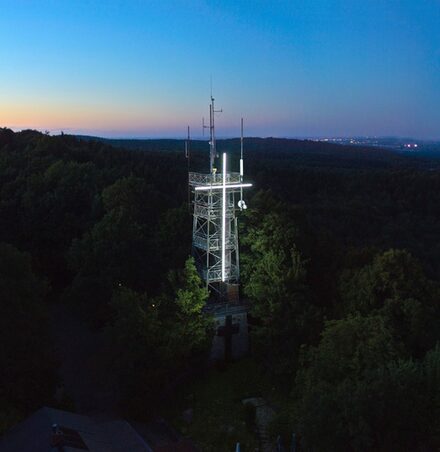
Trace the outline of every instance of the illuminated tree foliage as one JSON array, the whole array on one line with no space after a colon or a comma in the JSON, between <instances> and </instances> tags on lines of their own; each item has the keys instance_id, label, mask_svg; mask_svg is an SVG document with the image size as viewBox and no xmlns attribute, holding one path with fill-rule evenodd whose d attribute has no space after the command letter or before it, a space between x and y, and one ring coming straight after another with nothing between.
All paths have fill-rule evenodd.
<instances>
[{"instance_id":1,"label":"illuminated tree foliage","mask_svg":"<svg viewBox=\"0 0 440 452\"><path fill-rule=\"evenodd\" d=\"M372 263L356 270L348 270L344 272L341 281L341 296L345 311L349 313L356 312L365 315L376 313L382 316L393 335L405 345L409 356L420 357L440 340L440 307L439 300L440 294L438 285L426 277L419 262L415 259L406 250L390 250L376 256Z\"/></svg>"},{"instance_id":2,"label":"illuminated tree foliage","mask_svg":"<svg viewBox=\"0 0 440 452\"><path fill-rule=\"evenodd\" d=\"M205 356L210 346L212 321L202 311L208 295L206 288L202 284L194 265L193 258L188 258L184 269L169 280L178 280L178 285L173 284L164 291L165 295L153 298L136 292L123 286L114 292L111 304L112 314L106 329L106 335L109 341L111 353L112 372L117 374L120 381L119 385L123 390L123 406L132 415L145 416L145 404L159 399L178 381L179 376L190 370L193 364Z\"/></svg>"},{"instance_id":3,"label":"illuminated tree foliage","mask_svg":"<svg viewBox=\"0 0 440 452\"><path fill-rule=\"evenodd\" d=\"M437 450L439 443L439 397L440 369L439 365L440 351L437 345L421 362L408 358L401 358L402 350L380 316L362 317L358 315L326 323L319 346L310 348L304 353L302 370L298 372L293 389L290 413L293 428L300 433L305 450L356 451L376 451Z\"/></svg>"},{"instance_id":4,"label":"illuminated tree foliage","mask_svg":"<svg viewBox=\"0 0 440 452\"><path fill-rule=\"evenodd\" d=\"M242 240L246 251L242 256L242 270L244 293L251 301L251 314L256 319L252 335L254 351L271 371L280 375L289 375L294 369L300 345L312 338L319 324L319 312L311 303L311 294L306 282L306 264L295 243L298 233L287 217L277 212L264 214L256 209L249 211L248 217L252 219Z\"/></svg>"}]
</instances>

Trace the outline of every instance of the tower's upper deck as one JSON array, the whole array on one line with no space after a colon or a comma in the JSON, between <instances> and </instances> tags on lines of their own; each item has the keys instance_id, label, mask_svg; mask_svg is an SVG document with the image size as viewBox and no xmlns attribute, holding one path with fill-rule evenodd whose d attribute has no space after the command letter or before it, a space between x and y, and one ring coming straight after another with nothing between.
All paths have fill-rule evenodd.
<instances>
[{"instance_id":1,"label":"tower's upper deck","mask_svg":"<svg viewBox=\"0 0 440 452\"><path fill-rule=\"evenodd\" d=\"M199 186L210 186L208 185L217 186L223 186L223 173L205 173L189 172L189 185L194 187ZM241 182L239 172L226 172L226 184L237 184Z\"/></svg>"}]
</instances>

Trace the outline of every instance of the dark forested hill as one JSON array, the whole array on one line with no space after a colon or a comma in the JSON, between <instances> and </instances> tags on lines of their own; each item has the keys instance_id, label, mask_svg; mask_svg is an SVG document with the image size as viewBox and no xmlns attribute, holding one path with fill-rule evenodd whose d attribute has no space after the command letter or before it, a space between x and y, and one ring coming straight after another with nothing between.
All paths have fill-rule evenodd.
<instances>
[{"instance_id":1,"label":"dark forested hill","mask_svg":"<svg viewBox=\"0 0 440 452\"><path fill-rule=\"evenodd\" d=\"M245 138L245 164L247 176L254 182L256 190L271 190L288 204L300 206L305 209L312 226L347 244L408 248L423 259L430 269L439 276L437 235L436 218L439 213L440 199L438 192L440 164L437 160L409 154L401 154L381 148L346 146L320 142L272 138ZM152 153L159 151L169 157L175 154L175 164L181 166L177 169L185 173L187 165L182 163L184 140L103 140L103 142L124 148ZM207 141L191 141L192 156L190 163L191 170L205 171L208 164ZM217 141L219 151L232 153L232 164L238 169L239 139L226 139Z\"/></svg>"},{"instance_id":2,"label":"dark forested hill","mask_svg":"<svg viewBox=\"0 0 440 452\"><path fill-rule=\"evenodd\" d=\"M139 264L140 274L148 268L152 278L135 285L155 291L160 285L158 275L182 264L183 258L190 250L190 218L184 205L187 199L187 162L184 156L184 142L179 140L97 140L64 135L52 137L31 130L15 133L7 129L0 130L0 236L2 241L10 243L31 254L37 272L48 278L55 291L64 291L76 273L73 255L78 246L77 242L91 235L116 207L137 211L136 222L142 225L146 248ZM270 191L275 199L301 219L304 238L300 247L326 238L319 251L320 261L337 261L338 257L332 254L348 247L406 248L419 258L431 276L438 278L440 269L440 231L436 224L440 214L440 166L438 162L394 153L383 149L342 146L319 142L269 138L245 138L245 172L255 186L248 196L253 197L261 191ZM205 171L208 165L207 141L192 141L191 146L190 170ZM218 152L227 151L231 154L231 166L238 168L239 139L218 140ZM119 199L123 206L108 206L110 198Z\"/></svg>"},{"instance_id":3,"label":"dark forested hill","mask_svg":"<svg viewBox=\"0 0 440 452\"><path fill-rule=\"evenodd\" d=\"M407 166L428 167L434 164L426 154L421 160L417 154L403 153L398 153L382 148L376 148L368 146L346 146L317 141L280 138L266 138L246 137L246 150L249 158L270 158L279 159L294 158L302 163L323 166L347 166L352 167L367 166L371 167L378 166ZM134 150L170 152L180 152L184 147L184 140L178 139L108 139L85 136L78 136L81 140L90 141L99 141L114 146ZM240 139L217 139L218 151L238 152L240 146ZM207 140L192 140L191 145L193 151L200 152L206 151Z\"/></svg>"}]
</instances>

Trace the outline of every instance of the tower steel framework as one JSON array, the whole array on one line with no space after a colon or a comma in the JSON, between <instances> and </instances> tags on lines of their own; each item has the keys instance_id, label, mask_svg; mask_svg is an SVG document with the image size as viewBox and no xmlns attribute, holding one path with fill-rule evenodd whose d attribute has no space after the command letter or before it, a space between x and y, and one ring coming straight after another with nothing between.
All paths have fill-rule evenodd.
<instances>
[{"instance_id":1,"label":"tower steel framework","mask_svg":"<svg viewBox=\"0 0 440 452\"><path fill-rule=\"evenodd\" d=\"M243 199L243 189L252 185L243 181L243 120L241 124L241 149L240 172L228 171L227 153L223 153L221 159L218 158L216 147L214 116L217 112L214 108L214 99L211 95L210 114L210 173L201 173L189 172L189 183L193 196L193 226L192 245L193 253L198 271L211 293L219 295L223 301L227 301L230 287L239 283L240 276L239 255L239 246L237 220L237 210L242 210L247 207ZM222 167L220 173L215 166L216 160L220 160ZM208 127L203 124L204 129Z\"/></svg>"}]
</instances>

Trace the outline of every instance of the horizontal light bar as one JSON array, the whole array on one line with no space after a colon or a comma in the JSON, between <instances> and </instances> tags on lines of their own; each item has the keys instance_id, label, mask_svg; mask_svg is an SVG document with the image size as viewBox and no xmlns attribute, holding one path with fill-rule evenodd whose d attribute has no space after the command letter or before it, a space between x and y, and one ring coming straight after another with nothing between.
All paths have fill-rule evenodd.
<instances>
[{"instance_id":1,"label":"horizontal light bar","mask_svg":"<svg viewBox=\"0 0 440 452\"><path fill-rule=\"evenodd\" d=\"M223 185L208 185L206 186L197 186L196 185L195 190L199 191L200 190L206 190L204 191L218 189L223 189ZM245 188L250 187L253 185L250 183L244 183L242 184L232 184L226 185L226 189L233 188Z\"/></svg>"}]
</instances>

